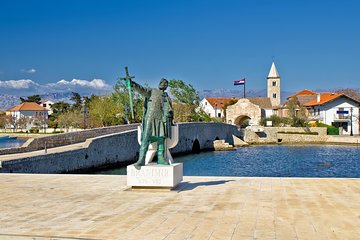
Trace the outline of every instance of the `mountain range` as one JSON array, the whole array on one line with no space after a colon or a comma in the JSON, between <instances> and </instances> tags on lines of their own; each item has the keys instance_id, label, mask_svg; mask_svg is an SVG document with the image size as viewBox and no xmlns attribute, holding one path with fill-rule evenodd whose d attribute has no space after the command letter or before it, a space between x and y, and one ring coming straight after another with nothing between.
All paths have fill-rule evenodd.
<instances>
[{"instance_id":1,"label":"mountain range","mask_svg":"<svg viewBox=\"0 0 360 240\"><path fill-rule=\"evenodd\" d=\"M198 92L200 99L207 97L243 97L243 92L238 90L222 89L216 89L214 90L202 90ZM0 93L0 109L5 110L20 103L20 97L25 98L29 96L22 92L19 94L9 94L11 93L3 94ZM72 97L72 91L66 92L59 92L40 94L41 99L48 100L55 102L63 101L67 102L71 102L70 98ZM252 90L250 89L246 91L246 97L266 97L267 92L266 89L258 90ZM281 91L281 102L284 102L288 96L290 96L294 92ZM96 92L82 92L81 95L84 96L88 96L92 94L100 94ZM99 95L104 94L103 92Z\"/></svg>"}]
</instances>

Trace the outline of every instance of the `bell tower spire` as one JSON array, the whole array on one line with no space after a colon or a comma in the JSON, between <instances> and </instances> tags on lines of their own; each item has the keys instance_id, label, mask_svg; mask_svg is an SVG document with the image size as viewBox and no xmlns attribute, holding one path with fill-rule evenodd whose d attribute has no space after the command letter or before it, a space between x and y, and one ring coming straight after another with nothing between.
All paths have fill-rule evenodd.
<instances>
[{"instance_id":1,"label":"bell tower spire","mask_svg":"<svg viewBox=\"0 0 360 240\"><path fill-rule=\"evenodd\" d=\"M280 75L279 75L274 63L273 61L267 79L267 97L270 98L271 103L273 107L281 106L280 105Z\"/></svg>"}]
</instances>

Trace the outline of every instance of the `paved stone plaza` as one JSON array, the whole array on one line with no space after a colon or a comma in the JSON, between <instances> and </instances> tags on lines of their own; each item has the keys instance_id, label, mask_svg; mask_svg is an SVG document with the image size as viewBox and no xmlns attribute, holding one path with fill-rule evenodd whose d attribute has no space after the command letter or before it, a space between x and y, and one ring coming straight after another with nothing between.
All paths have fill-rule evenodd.
<instances>
[{"instance_id":1,"label":"paved stone plaza","mask_svg":"<svg viewBox=\"0 0 360 240\"><path fill-rule=\"evenodd\" d=\"M128 191L125 182L126 176L80 175L40 175L18 174L0 174L0 239L207 239L360 239L360 179L335 179L265 178L185 177L183 182L176 191Z\"/></svg>"}]
</instances>

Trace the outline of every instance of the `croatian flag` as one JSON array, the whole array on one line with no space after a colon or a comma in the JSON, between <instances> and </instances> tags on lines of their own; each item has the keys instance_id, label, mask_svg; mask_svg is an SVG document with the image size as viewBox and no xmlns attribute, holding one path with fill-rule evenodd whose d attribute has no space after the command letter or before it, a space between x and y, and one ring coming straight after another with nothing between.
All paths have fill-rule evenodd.
<instances>
[{"instance_id":1,"label":"croatian flag","mask_svg":"<svg viewBox=\"0 0 360 240\"><path fill-rule=\"evenodd\" d=\"M245 83L245 78L242 79L238 80L236 80L234 81L234 85L244 85Z\"/></svg>"}]
</instances>

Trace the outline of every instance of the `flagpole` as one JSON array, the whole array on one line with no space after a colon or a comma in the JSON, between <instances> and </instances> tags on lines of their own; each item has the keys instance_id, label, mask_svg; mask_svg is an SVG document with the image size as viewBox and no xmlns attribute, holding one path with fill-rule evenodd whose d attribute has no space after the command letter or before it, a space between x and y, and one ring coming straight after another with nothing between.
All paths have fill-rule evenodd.
<instances>
[{"instance_id":1,"label":"flagpole","mask_svg":"<svg viewBox=\"0 0 360 240\"><path fill-rule=\"evenodd\" d=\"M246 81L244 81L244 87L243 92L244 90L243 95L245 99L245 87Z\"/></svg>"}]
</instances>

